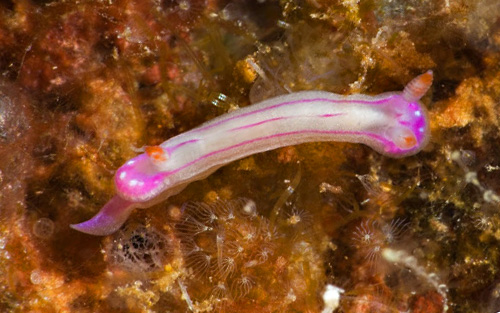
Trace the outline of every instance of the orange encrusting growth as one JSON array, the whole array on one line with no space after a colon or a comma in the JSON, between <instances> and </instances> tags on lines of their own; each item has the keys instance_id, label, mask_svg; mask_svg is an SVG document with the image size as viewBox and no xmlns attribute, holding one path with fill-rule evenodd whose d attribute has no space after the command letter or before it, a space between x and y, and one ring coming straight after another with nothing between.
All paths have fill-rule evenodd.
<instances>
[{"instance_id":1,"label":"orange encrusting growth","mask_svg":"<svg viewBox=\"0 0 500 313\"><path fill-rule=\"evenodd\" d=\"M145 149L145 151L150 158L154 161L166 161L168 157L168 156L163 149L159 146L146 146Z\"/></svg>"}]
</instances>

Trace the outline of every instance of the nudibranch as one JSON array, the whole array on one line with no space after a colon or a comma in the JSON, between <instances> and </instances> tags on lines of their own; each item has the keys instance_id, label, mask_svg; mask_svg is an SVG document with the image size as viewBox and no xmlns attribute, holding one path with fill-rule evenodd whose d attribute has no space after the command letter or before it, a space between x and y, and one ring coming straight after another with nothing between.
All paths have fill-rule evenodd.
<instances>
[{"instance_id":1,"label":"nudibranch","mask_svg":"<svg viewBox=\"0 0 500 313\"><path fill-rule=\"evenodd\" d=\"M130 160L117 170L114 178L117 194L90 220L70 226L76 230L93 235L108 235L120 228L134 208L146 208L180 192L189 183L206 177L220 167L235 160L257 153L281 147L308 142L331 141L341 141L365 144L381 154L396 158L415 154L423 148L429 139L429 125L426 111L419 101L431 86L433 78L432 71L428 71L409 82L402 92L390 92L372 96L358 94L345 96L322 91L301 91L275 97L231 112L207 122L196 128L169 139L158 146L145 147L145 152Z\"/></svg>"}]
</instances>

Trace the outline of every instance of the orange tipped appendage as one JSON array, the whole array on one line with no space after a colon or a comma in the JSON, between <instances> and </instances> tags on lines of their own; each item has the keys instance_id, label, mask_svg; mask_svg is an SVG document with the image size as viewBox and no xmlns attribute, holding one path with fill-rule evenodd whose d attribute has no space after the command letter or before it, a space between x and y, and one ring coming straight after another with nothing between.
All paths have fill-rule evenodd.
<instances>
[{"instance_id":1,"label":"orange tipped appendage","mask_svg":"<svg viewBox=\"0 0 500 313\"><path fill-rule=\"evenodd\" d=\"M405 147L410 148L416 146L418 142L417 143L417 139L413 136L407 136L403 138L404 144Z\"/></svg>"},{"instance_id":2,"label":"orange tipped appendage","mask_svg":"<svg viewBox=\"0 0 500 313\"><path fill-rule=\"evenodd\" d=\"M400 148L400 149L407 150L417 146L418 144L418 140L412 130L408 128L400 128L396 129L392 129L393 133L392 133L391 137L396 146Z\"/></svg>"},{"instance_id":3,"label":"orange tipped appendage","mask_svg":"<svg viewBox=\"0 0 500 313\"><path fill-rule=\"evenodd\" d=\"M148 146L144 148L146 153L150 158L152 160L155 162L163 162L167 160L168 158L168 156L164 149L159 146Z\"/></svg>"},{"instance_id":4,"label":"orange tipped appendage","mask_svg":"<svg viewBox=\"0 0 500 313\"><path fill-rule=\"evenodd\" d=\"M433 80L433 72L430 70L425 73L418 76L408 83L405 88L403 92L403 96L406 101L411 102L415 102L421 99L422 97L428 90L432 84Z\"/></svg>"}]
</instances>

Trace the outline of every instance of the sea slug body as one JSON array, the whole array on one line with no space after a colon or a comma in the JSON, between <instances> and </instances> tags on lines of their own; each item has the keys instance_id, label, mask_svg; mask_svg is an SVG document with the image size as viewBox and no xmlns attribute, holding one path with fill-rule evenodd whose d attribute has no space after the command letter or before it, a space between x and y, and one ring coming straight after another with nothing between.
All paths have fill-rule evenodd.
<instances>
[{"instance_id":1,"label":"sea slug body","mask_svg":"<svg viewBox=\"0 0 500 313\"><path fill-rule=\"evenodd\" d=\"M206 177L220 167L235 160L257 153L285 146L308 142L331 141L342 141L366 144L383 155L397 158L418 153L429 140L429 128L426 109L418 102L431 86L433 77L432 71L428 71L409 82L403 92L389 92L373 96L356 94L345 96L322 91L303 91L275 97L240 109L214 119L196 128L171 138L160 145L146 148L144 153L128 161L116 171L115 180L117 194L91 219L82 223L70 225L75 229L92 235L108 235L120 228L134 208L145 208L162 201L169 197L178 193L189 183Z\"/></svg>"}]
</instances>

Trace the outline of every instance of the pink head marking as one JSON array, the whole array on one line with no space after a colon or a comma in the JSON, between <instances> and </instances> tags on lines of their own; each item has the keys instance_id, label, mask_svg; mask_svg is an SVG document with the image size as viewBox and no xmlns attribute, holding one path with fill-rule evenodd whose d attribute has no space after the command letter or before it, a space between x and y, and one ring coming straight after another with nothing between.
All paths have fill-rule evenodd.
<instances>
[{"instance_id":1,"label":"pink head marking","mask_svg":"<svg viewBox=\"0 0 500 313\"><path fill-rule=\"evenodd\" d=\"M401 157L412 154L424 147L429 139L429 126L427 114L425 107L420 104L419 100L431 86L432 82L432 70L418 76L409 83L401 94L393 96L387 103L386 113L392 112L393 122L387 125L384 135L391 140L385 144L385 153L394 157Z\"/></svg>"}]
</instances>

